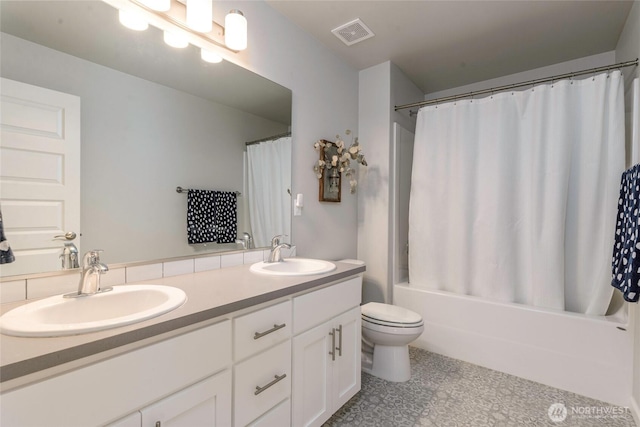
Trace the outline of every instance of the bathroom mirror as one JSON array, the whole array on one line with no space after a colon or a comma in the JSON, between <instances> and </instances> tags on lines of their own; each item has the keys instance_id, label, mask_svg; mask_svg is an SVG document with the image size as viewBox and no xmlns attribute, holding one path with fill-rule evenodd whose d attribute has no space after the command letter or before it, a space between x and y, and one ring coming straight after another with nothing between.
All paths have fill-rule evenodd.
<instances>
[{"instance_id":1,"label":"bathroom mirror","mask_svg":"<svg viewBox=\"0 0 640 427\"><path fill-rule=\"evenodd\" d=\"M290 90L227 61L214 64L201 61L199 48L176 49L164 44L162 32L151 26L144 33L129 30L119 24L117 10L100 1L4 1L0 3L1 77L77 96L81 104L80 230L52 230L52 236L57 231L77 231L82 236L75 240L81 251L98 248L104 250L102 257L106 263L125 263L242 249L240 244L188 245L186 233L187 194L175 192L177 187L241 192L238 198L238 235L250 230L246 182L246 143L290 131L292 94ZM17 262L0 267L2 277L56 270L49 265L39 265L29 271L16 269ZM5 227L10 245L12 225L3 200ZM52 242L47 250L59 251L65 242ZM21 253L14 247L17 261Z\"/></svg>"}]
</instances>

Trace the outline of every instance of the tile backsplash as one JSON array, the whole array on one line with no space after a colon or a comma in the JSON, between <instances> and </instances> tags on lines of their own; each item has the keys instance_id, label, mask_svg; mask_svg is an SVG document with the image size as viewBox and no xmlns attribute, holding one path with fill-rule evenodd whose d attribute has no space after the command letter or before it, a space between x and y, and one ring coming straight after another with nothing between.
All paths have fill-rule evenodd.
<instances>
[{"instance_id":1,"label":"tile backsplash","mask_svg":"<svg viewBox=\"0 0 640 427\"><path fill-rule=\"evenodd\" d=\"M267 249L240 252L210 256L204 256L185 259L167 260L160 262L151 261L145 264L121 265L115 268L110 268L109 272L101 277L101 286L112 286L132 282L157 279L165 277L194 273L245 264L250 264L266 260L271 252ZM49 276L38 274L33 277L21 276L19 280L5 280L0 283L0 303L6 303L51 296L75 291L78 289L79 273L75 271L67 274L56 273ZM294 245L291 250L282 250L283 257L289 257L296 256L296 249Z\"/></svg>"}]
</instances>

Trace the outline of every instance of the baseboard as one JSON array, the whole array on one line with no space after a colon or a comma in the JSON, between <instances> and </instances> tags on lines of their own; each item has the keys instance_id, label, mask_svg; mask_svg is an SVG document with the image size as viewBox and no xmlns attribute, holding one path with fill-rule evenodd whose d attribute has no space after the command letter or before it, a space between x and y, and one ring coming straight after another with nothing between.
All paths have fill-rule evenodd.
<instances>
[{"instance_id":1,"label":"baseboard","mask_svg":"<svg viewBox=\"0 0 640 427\"><path fill-rule=\"evenodd\" d=\"M634 419L636 425L640 427L640 403L632 396L630 400L630 410Z\"/></svg>"}]
</instances>

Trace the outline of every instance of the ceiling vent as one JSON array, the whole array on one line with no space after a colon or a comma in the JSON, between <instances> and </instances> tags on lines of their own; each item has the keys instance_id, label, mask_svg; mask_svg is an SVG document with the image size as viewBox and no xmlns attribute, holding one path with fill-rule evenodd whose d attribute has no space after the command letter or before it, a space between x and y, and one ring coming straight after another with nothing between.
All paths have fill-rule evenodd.
<instances>
[{"instance_id":1,"label":"ceiling vent","mask_svg":"<svg viewBox=\"0 0 640 427\"><path fill-rule=\"evenodd\" d=\"M348 46L352 45L374 36L374 34L360 19L356 19L332 30L332 33Z\"/></svg>"}]
</instances>

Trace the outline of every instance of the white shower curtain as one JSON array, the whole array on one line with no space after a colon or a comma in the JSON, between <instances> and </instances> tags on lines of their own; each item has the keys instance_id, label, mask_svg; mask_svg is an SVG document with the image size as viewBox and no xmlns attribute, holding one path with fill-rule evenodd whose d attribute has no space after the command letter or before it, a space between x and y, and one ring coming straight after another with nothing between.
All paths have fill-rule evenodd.
<instances>
[{"instance_id":1,"label":"white shower curtain","mask_svg":"<svg viewBox=\"0 0 640 427\"><path fill-rule=\"evenodd\" d=\"M274 140L247 146L249 216L255 247L269 246L273 236L280 234L289 234L291 219L291 198L290 194L291 182L291 137L285 137Z\"/></svg>"},{"instance_id":2,"label":"white shower curtain","mask_svg":"<svg viewBox=\"0 0 640 427\"><path fill-rule=\"evenodd\" d=\"M409 265L412 286L443 290L497 300L597 315L605 314L611 295L611 258L620 181L625 164L623 79L619 70L578 81L562 81L519 92L503 93L479 100L466 100L421 109L418 116L411 189L409 239L410 250Z\"/></svg>"}]
</instances>

